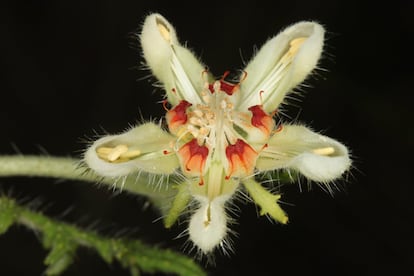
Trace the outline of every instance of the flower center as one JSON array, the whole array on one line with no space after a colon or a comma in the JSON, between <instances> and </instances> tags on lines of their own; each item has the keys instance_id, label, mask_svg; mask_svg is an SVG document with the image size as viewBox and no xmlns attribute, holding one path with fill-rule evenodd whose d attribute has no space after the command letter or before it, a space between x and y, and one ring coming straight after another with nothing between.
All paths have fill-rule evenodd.
<instances>
[{"instance_id":1,"label":"flower center","mask_svg":"<svg viewBox=\"0 0 414 276\"><path fill-rule=\"evenodd\" d=\"M200 145L205 144L210 148L214 148L226 141L235 143L236 136L233 127L233 121L234 105L231 101L229 95L221 89L221 83L218 81L211 85L201 93L202 103L194 106L188 114L189 118L189 122L187 129L197 141Z\"/></svg>"},{"instance_id":2,"label":"flower center","mask_svg":"<svg viewBox=\"0 0 414 276\"><path fill-rule=\"evenodd\" d=\"M201 102L194 105L184 100L167 112L166 118L170 131L177 136L176 150L181 162L182 169L186 175L200 176L200 185L204 184L204 176L210 168L217 168L217 172L213 175L209 172L206 176L220 182L231 177L242 177L253 173L259 150L264 147L274 127L272 116L263 111L260 105L251 106L247 111L237 110L237 94L239 90L239 84L234 84L224 81L225 74L223 78L211 84L207 83L200 94Z\"/></svg>"}]
</instances>

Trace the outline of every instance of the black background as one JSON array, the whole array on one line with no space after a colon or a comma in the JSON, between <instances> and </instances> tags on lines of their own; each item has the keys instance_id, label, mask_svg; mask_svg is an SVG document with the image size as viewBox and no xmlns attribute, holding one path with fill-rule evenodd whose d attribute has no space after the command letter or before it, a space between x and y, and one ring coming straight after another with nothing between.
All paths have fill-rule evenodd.
<instances>
[{"instance_id":1,"label":"black background","mask_svg":"<svg viewBox=\"0 0 414 276\"><path fill-rule=\"evenodd\" d=\"M408 1L320 1L228 2L192 1L185 5L174 1L41 1L2 3L0 9L0 63L2 71L0 79L0 154L13 154L17 150L26 154L48 153L59 156L78 156L85 145L79 141L103 128L110 133L121 131L141 118L148 119L162 117L162 91L155 91L149 82L141 79L149 73L138 69L142 59L133 35L148 13L157 11L167 17L177 29L181 41L186 41L218 77L225 70L242 68L242 57L248 61L255 46L259 46L286 26L301 20L316 20L327 28L326 52L321 65L325 70L308 82L314 87L307 88L299 107L289 108L289 115L345 143L353 152L355 167L348 179L340 184L342 189L333 197L316 187L301 192L297 184L284 188L284 201L293 204L284 206L290 216L290 223L286 226L270 223L265 217L258 217L254 205L240 203L238 223L232 227L239 234L234 240L235 253L230 257L217 256L215 267L206 267L212 275L293 275L305 273L309 275L393 275L410 274L413 251L412 160L414 138L412 126L413 113L412 68L413 6ZM33 202L48 215L111 235L128 235L163 247L181 250L186 238L174 239L185 227L185 223L165 231L160 221L154 221L159 215L145 205L145 200L124 194L113 196L111 192L88 184L68 181L58 182L48 179L0 179L0 190L25 202ZM0 238L0 275L41 275L45 268L42 263L47 253L42 248L38 237L23 227L13 227ZM129 275L118 264L106 265L92 250L78 250L75 262L64 275Z\"/></svg>"}]
</instances>

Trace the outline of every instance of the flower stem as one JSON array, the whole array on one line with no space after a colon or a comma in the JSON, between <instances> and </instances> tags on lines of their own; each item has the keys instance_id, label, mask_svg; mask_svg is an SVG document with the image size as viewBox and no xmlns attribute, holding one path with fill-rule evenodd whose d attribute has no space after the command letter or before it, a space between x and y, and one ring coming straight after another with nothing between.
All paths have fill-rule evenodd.
<instances>
[{"instance_id":1,"label":"flower stem","mask_svg":"<svg viewBox=\"0 0 414 276\"><path fill-rule=\"evenodd\" d=\"M66 157L37 156L31 155L10 155L8 156L0 156L0 177L14 177L18 176L31 177L42 177L84 181L89 182L97 182L134 193L146 196L154 201L158 201L162 199L169 198L176 192L169 188L169 185L164 185L163 189L155 189L150 183L157 181L153 179L150 179L149 175L142 174L138 177L131 176L122 180L109 178L100 178L91 172L80 167L81 161L77 159ZM117 181L121 184L116 186Z\"/></svg>"}]
</instances>

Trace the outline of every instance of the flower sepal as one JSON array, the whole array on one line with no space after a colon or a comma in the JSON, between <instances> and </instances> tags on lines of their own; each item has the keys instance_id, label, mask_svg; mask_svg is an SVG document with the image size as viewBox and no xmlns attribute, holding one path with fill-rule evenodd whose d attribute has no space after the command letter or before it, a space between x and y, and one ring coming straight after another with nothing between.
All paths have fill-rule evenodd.
<instances>
[{"instance_id":1,"label":"flower sepal","mask_svg":"<svg viewBox=\"0 0 414 276\"><path fill-rule=\"evenodd\" d=\"M286 224L288 221L288 217L281 207L279 206L278 202L281 197L281 194L273 194L268 191L257 182L252 179L248 179L242 182L244 186L255 203L261 208L260 215L268 215L276 221L282 224Z\"/></svg>"}]
</instances>

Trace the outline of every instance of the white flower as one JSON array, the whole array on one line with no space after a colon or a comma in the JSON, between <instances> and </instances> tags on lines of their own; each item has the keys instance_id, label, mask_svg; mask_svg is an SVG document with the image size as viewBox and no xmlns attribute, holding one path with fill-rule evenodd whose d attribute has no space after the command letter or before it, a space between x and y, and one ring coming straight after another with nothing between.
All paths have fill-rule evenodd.
<instances>
[{"instance_id":1,"label":"white flower","mask_svg":"<svg viewBox=\"0 0 414 276\"><path fill-rule=\"evenodd\" d=\"M270 193L255 180L256 174L279 169L289 169L297 171L309 179L326 184L340 177L351 165L347 148L339 142L316 133L303 126L275 124L274 117L286 94L303 81L316 66L323 48L324 28L316 22L300 22L289 27L266 43L242 72L236 84L225 80L226 74L216 81L212 76L191 52L179 43L174 27L160 14L151 14L145 20L140 37L144 56L148 66L164 87L167 101L172 106L166 112L167 131L153 123L142 124L119 135L107 136L95 141L85 154L84 159L88 166L101 176L118 177L141 171L153 174L180 174L186 178L179 184L177 196L166 219L166 226L170 227L183 209L187 206L190 197L199 203L189 223L188 233L194 244L204 253L212 252L217 246L223 244L228 233L225 205L242 185L251 197L261 208L261 214L266 214L282 224L287 223L288 218L278 204L280 195Z\"/></svg>"}]
</instances>

